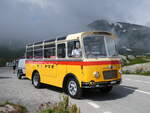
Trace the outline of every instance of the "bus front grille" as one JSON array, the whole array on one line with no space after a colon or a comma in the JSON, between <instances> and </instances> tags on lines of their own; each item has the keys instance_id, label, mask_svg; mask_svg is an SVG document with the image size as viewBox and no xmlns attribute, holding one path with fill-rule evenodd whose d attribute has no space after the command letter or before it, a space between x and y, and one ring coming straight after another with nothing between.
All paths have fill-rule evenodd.
<instances>
[{"instance_id":1,"label":"bus front grille","mask_svg":"<svg viewBox=\"0 0 150 113\"><path fill-rule=\"evenodd\" d=\"M112 70L108 71L103 71L103 75L105 80L117 78L117 70Z\"/></svg>"}]
</instances>

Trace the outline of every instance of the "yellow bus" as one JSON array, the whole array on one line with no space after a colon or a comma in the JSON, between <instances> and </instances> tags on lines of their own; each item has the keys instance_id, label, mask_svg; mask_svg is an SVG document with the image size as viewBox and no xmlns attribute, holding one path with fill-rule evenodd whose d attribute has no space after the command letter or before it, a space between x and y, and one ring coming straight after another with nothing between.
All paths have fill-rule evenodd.
<instances>
[{"instance_id":1,"label":"yellow bus","mask_svg":"<svg viewBox=\"0 0 150 113\"><path fill-rule=\"evenodd\" d=\"M26 59L25 66L26 72L25 76L31 80L35 88L40 88L43 83L51 85L62 88L73 98L80 98L82 94L84 88L98 88L101 92L106 93L110 92L115 85L119 85L121 82L121 64L120 59L117 55L115 46L115 42L116 36L111 33L102 31L91 31L89 32L84 32L73 34L68 35L64 37L60 37L55 39L47 40L31 44L26 45L26 54L25 52Z\"/></svg>"}]
</instances>

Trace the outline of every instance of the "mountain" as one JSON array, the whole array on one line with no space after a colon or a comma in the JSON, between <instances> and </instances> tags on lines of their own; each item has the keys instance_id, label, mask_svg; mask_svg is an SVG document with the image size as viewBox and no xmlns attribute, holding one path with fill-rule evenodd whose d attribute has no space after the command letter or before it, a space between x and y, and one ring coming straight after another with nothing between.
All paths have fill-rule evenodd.
<instances>
[{"instance_id":1,"label":"mountain","mask_svg":"<svg viewBox=\"0 0 150 113\"><path fill-rule=\"evenodd\" d=\"M0 46L0 66L5 66L6 62L10 62L13 61L13 60L18 58L24 56L24 49L25 45L24 47L24 42L19 40L14 40L14 39L12 40L8 39L10 40L6 39L1 39Z\"/></svg>"},{"instance_id":2,"label":"mountain","mask_svg":"<svg viewBox=\"0 0 150 113\"><path fill-rule=\"evenodd\" d=\"M112 32L116 34L119 37L117 41L117 47L120 53L123 54L127 53L128 54L136 54L141 55L150 53L150 28L145 26L128 23L122 22L113 22L106 20L96 20L88 25L88 26L90 29L101 30Z\"/></svg>"},{"instance_id":3,"label":"mountain","mask_svg":"<svg viewBox=\"0 0 150 113\"><path fill-rule=\"evenodd\" d=\"M106 20L102 19L104 20L97 20L87 25L89 29L94 30L92 29L98 30L102 30L112 32L118 36L119 37L117 41L117 47L119 51L120 54L133 54L137 55L150 54L150 28L145 26L128 23L122 22L113 22ZM1 66L6 63L5 62L9 60L9 61L22 56L24 55L25 45L25 43L28 43L28 41L26 41L15 39L3 39L0 37L1 38L0 45L0 66Z\"/></svg>"}]
</instances>

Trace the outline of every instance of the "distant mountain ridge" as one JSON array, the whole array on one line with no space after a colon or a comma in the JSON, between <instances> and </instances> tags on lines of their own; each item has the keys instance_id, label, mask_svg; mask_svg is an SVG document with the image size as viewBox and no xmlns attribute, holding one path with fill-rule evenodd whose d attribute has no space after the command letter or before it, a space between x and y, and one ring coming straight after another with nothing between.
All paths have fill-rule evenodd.
<instances>
[{"instance_id":1,"label":"distant mountain ridge","mask_svg":"<svg viewBox=\"0 0 150 113\"><path fill-rule=\"evenodd\" d=\"M11 50L17 50L21 48L24 48L25 46L25 41L24 41L20 39L13 39L1 38L0 45L2 47L4 47Z\"/></svg>"},{"instance_id":2,"label":"distant mountain ridge","mask_svg":"<svg viewBox=\"0 0 150 113\"><path fill-rule=\"evenodd\" d=\"M128 23L122 22L113 22L106 20L102 19L104 20L97 20L89 24L88 27L89 28L92 30L94 29L97 30L102 30L112 32L118 35L119 39L117 45L117 47L120 53L122 54L126 53L133 54L139 54L139 55L143 54L150 53L150 28L145 26ZM25 45L26 42L20 39L2 39L1 37L0 46L0 58L13 58L17 56L22 56L24 55Z\"/></svg>"},{"instance_id":3,"label":"distant mountain ridge","mask_svg":"<svg viewBox=\"0 0 150 113\"><path fill-rule=\"evenodd\" d=\"M128 23L122 22L113 22L106 20L102 19L104 20L97 20L89 24L88 27L92 29L98 30L102 30L112 32L118 35L119 39L118 44L117 46L121 54L122 53L141 54L139 55L144 54L150 53L150 28L145 26Z\"/></svg>"},{"instance_id":4,"label":"distant mountain ridge","mask_svg":"<svg viewBox=\"0 0 150 113\"><path fill-rule=\"evenodd\" d=\"M13 61L13 60L21 57L24 56L24 52L25 48L24 50L24 45L23 41L19 40L16 40L12 39L14 40L8 39L10 40L6 39L1 39L0 44L0 66L5 66L6 62L10 61L9 62Z\"/></svg>"}]
</instances>

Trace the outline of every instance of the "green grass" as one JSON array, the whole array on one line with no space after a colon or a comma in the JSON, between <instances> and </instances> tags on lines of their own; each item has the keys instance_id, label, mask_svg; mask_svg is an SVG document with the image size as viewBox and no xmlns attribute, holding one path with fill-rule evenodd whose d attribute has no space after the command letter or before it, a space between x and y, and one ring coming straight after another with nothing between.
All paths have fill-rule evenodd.
<instances>
[{"instance_id":1,"label":"green grass","mask_svg":"<svg viewBox=\"0 0 150 113\"><path fill-rule=\"evenodd\" d=\"M141 71L142 72L138 71L134 72L136 73L132 73L128 71L124 71L123 74L133 74L146 76L150 76L150 71L143 72Z\"/></svg>"},{"instance_id":2,"label":"green grass","mask_svg":"<svg viewBox=\"0 0 150 113\"><path fill-rule=\"evenodd\" d=\"M150 59L150 56L145 56L146 59Z\"/></svg>"},{"instance_id":3,"label":"green grass","mask_svg":"<svg viewBox=\"0 0 150 113\"><path fill-rule=\"evenodd\" d=\"M49 109L44 110L38 113L55 113L54 110L53 110L49 108Z\"/></svg>"},{"instance_id":4,"label":"green grass","mask_svg":"<svg viewBox=\"0 0 150 113\"><path fill-rule=\"evenodd\" d=\"M150 71L146 71L148 72L140 72L135 74L139 74L138 75L150 76Z\"/></svg>"},{"instance_id":5,"label":"green grass","mask_svg":"<svg viewBox=\"0 0 150 113\"><path fill-rule=\"evenodd\" d=\"M132 60L129 60L130 63L123 65L126 66L137 64L147 63L150 62L150 61L143 60L145 59L145 58L141 57L138 57ZM146 58L146 59L149 59L149 57Z\"/></svg>"}]
</instances>

